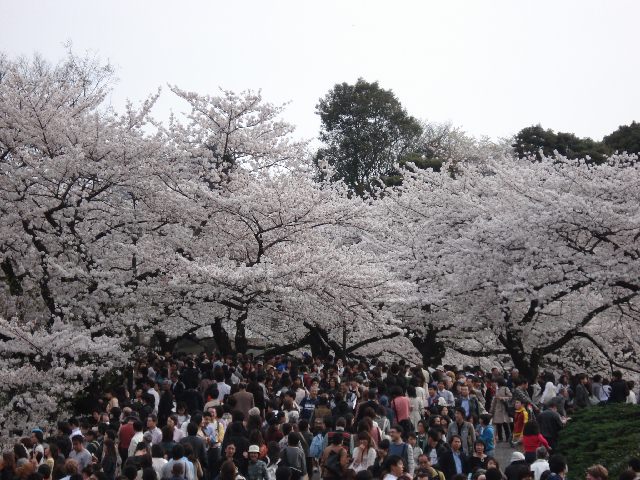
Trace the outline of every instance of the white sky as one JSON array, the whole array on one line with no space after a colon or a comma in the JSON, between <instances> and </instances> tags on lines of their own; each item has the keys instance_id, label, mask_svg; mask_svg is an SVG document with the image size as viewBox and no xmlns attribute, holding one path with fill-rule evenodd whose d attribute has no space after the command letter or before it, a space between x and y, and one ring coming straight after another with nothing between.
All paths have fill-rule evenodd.
<instances>
[{"instance_id":1,"label":"white sky","mask_svg":"<svg viewBox=\"0 0 640 480\"><path fill-rule=\"evenodd\" d=\"M600 139L623 124L640 119L640 41L639 37L640 1L544 0L395 1L267 0L228 1L92 0L0 0L0 50L11 55L39 53L54 62L64 55L63 43L70 39L77 54L90 50L116 66L120 80L110 100L119 109L127 97L137 102L161 86L165 87L155 115L162 118L172 109L182 112L186 107L166 89L167 82L202 93L215 93L218 87L234 90L262 89L265 99L277 103L291 101L284 118L295 124L301 137L316 137L320 122L314 113L317 102L336 82L354 82L360 76L395 92L407 110L416 117L438 121L450 121L474 135L506 136L532 124Z\"/></svg>"}]
</instances>

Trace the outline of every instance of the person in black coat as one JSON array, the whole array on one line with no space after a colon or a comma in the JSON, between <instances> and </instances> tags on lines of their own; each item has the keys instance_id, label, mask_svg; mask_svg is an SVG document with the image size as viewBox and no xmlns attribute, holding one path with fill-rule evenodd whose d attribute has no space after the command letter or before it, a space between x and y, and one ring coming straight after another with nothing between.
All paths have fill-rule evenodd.
<instances>
[{"instance_id":1,"label":"person in black coat","mask_svg":"<svg viewBox=\"0 0 640 480\"><path fill-rule=\"evenodd\" d=\"M158 407L158 414L159 426L162 427L166 425L168 419L172 412L174 400L170 387L171 387L170 381L165 381L162 388L162 394L160 395L160 399Z\"/></svg>"},{"instance_id":2,"label":"person in black coat","mask_svg":"<svg viewBox=\"0 0 640 480\"><path fill-rule=\"evenodd\" d=\"M611 391L608 402L611 403L625 403L627 398L629 394L629 390L627 382L622 379L622 374L619 370L612 373L612 380L610 385Z\"/></svg>"},{"instance_id":3,"label":"person in black coat","mask_svg":"<svg viewBox=\"0 0 640 480\"><path fill-rule=\"evenodd\" d=\"M450 448L448 444L442 440L442 433L439 429L431 428L427 433L427 445L424 452L429 457L434 468L439 468L440 460L444 455L450 452Z\"/></svg>"},{"instance_id":4,"label":"person in black coat","mask_svg":"<svg viewBox=\"0 0 640 480\"><path fill-rule=\"evenodd\" d=\"M439 468L444 474L446 479L451 480L456 474L462 474L466 475L470 473L468 457L464 453L462 450L462 441L459 435L454 435L451 439L450 445L451 449L447 452L442 454L442 456L439 460ZM460 462L456 461L457 458Z\"/></svg>"}]
</instances>

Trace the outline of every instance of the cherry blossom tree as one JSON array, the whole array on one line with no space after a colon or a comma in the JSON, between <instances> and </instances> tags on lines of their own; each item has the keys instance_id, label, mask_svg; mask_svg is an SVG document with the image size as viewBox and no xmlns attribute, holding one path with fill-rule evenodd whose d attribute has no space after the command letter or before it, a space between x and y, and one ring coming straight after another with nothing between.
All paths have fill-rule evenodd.
<instances>
[{"instance_id":1,"label":"cherry blossom tree","mask_svg":"<svg viewBox=\"0 0 640 480\"><path fill-rule=\"evenodd\" d=\"M309 344L346 354L377 339L377 333L387 336L400 334L388 312L375 306L375 300L394 293L399 287L382 262L366 247L362 237L372 228L372 218L365 202L348 197L344 184L318 183L305 151L305 144L291 140L292 127L278 119L281 109L262 101L259 94L247 92L237 95L225 91L218 98L189 93L174 87L173 91L188 102L191 109L184 124L175 119L166 131L167 143L172 147L162 181L166 186L162 208L173 213L171 234L164 237L174 255L172 287L180 299L179 306L171 316L176 322L168 337L209 328L222 352L245 351L251 347L250 338L262 339L261 345L276 346L279 352Z\"/></svg>"},{"instance_id":2,"label":"cherry blossom tree","mask_svg":"<svg viewBox=\"0 0 640 480\"><path fill-rule=\"evenodd\" d=\"M602 165L590 165L583 161L554 157L535 162L505 157L480 164L458 165L455 175L418 171L406 176L404 186L385 199L398 244L403 246L401 258L408 276L415 281L423 299L419 309L424 315L412 315L407 328L421 339L435 334L449 347L463 353L482 356L508 354L522 373L533 378L546 357L557 353L576 339L590 339L607 351L607 337L625 338L625 332L638 321L635 303L640 292L638 250L640 227L636 206L640 192L637 158L632 156L615 156ZM610 322L613 310L619 313L618 321ZM603 325L610 332L602 336Z\"/></svg>"},{"instance_id":3,"label":"cherry blossom tree","mask_svg":"<svg viewBox=\"0 0 640 480\"><path fill-rule=\"evenodd\" d=\"M4 57L0 61L0 215L3 219L0 240L0 316L0 359L3 375L0 408L0 429L15 428L22 421L41 421L66 408L71 398L89 381L108 370L126 364L125 352L136 348L141 317L156 318L148 313L150 302L140 302L140 295L157 293L148 281L159 272L149 235L163 223L148 215L151 190L138 173L154 151L154 143L143 131L147 115L155 99L151 98L138 109L131 106L121 116L102 106L112 80L112 68L94 60L70 55L63 62L52 66L41 58L10 60Z\"/></svg>"}]
</instances>

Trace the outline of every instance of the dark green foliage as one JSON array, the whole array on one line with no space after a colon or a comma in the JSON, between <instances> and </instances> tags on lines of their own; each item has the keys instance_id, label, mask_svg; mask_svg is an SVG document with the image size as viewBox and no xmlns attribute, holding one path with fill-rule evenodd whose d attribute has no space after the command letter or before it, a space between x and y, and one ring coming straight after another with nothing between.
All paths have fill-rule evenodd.
<instances>
[{"instance_id":1,"label":"dark green foliage","mask_svg":"<svg viewBox=\"0 0 640 480\"><path fill-rule=\"evenodd\" d=\"M557 452L565 455L569 463L569 479L581 479L585 477L585 470L590 466L598 463L604 465L609 471L609 478L616 479L621 472L627 468L627 463L630 457L637 456L640 448L640 408L636 405L619 404L613 405L597 406L581 410L574 414L561 434Z\"/></svg>"},{"instance_id":2,"label":"dark green foliage","mask_svg":"<svg viewBox=\"0 0 640 480\"><path fill-rule=\"evenodd\" d=\"M370 190L379 178L392 175L393 165L412 149L420 136L422 128L416 119L408 115L392 91L380 88L377 82L370 83L360 78L354 86L346 83L338 84L318 103L316 112L321 116L321 126L320 139L325 146L319 149L315 159L318 164L326 162L334 168L336 179L342 179L355 192L361 195Z\"/></svg>"},{"instance_id":3,"label":"dark green foliage","mask_svg":"<svg viewBox=\"0 0 640 480\"><path fill-rule=\"evenodd\" d=\"M592 162L599 163L603 161L611 152L609 147L601 142L597 142L589 138L580 138L572 133L559 132L557 133L550 129L546 130L539 125L524 128L516 135L513 146L518 156L522 157L530 155L534 155L540 159L540 150L542 150L545 156L553 156L555 151L562 155L572 159L590 157Z\"/></svg>"},{"instance_id":4,"label":"dark green foliage","mask_svg":"<svg viewBox=\"0 0 640 480\"><path fill-rule=\"evenodd\" d=\"M417 169L432 169L437 172L441 170L443 163L443 161L437 158L416 152L411 152L401 158L398 162L400 169L392 169L386 174L381 176L381 179L386 186L398 186L402 184L403 178L402 168L406 167L408 163L413 163Z\"/></svg>"},{"instance_id":5,"label":"dark green foliage","mask_svg":"<svg viewBox=\"0 0 640 480\"><path fill-rule=\"evenodd\" d=\"M603 143L605 144L613 151L632 153L640 153L640 124L634 121L629 125L625 125L621 126L615 131L609 135L604 137Z\"/></svg>"}]
</instances>

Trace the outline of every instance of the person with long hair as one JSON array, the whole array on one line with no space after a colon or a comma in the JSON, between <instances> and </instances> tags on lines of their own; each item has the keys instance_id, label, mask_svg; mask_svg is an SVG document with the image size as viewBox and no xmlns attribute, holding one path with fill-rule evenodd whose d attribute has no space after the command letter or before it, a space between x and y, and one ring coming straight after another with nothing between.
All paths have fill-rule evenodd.
<instances>
[{"instance_id":1,"label":"person with long hair","mask_svg":"<svg viewBox=\"0 0 640 480\"><path fill-rule=\"evenodd\" d=\"M106 476L108 480L114 480L116 476L117 467L118 459L117 451L113 440L109 438L105 438L103 444L103 456L101 462L102 470Z\"/></svg>"},{"instance_id":2,"label":"person with long hair","mask_svg":"<svg viewBox=\"0 0 640 480\"><path fill-rule=\"evenodd\" d=\"M358 443L353 452L353 460L349 468L351 468L356 473L363 470L367 470L368 468L373 466L376 458L376 452L370 435L366 432L363 431L358 434L357 439Z\"/></svg>"},{"instance_id":3,"label":"person with long hair","mask_svg":"<svg viewBox=\"0 0 640 480\"><path fill-rule=\"evenodd\" d=\"M426 420L420 420L417 425L416 431L416 435L417 445L423 453L428 448L427 436L428 428ZM438 424L440 420L438 417Z\"/></svg>"},{"instance_id":4,"label":"person with long hair","mask_svg":"<svg viewBox=\"0 0 640 480\"><path fill-rule=\"evenodd\" d=\"M0 480L13 480L15 476L16 464L16 460L14 452L4 452L2 455L2 461L0 473Z\"/></svg>"}]
</instances>

